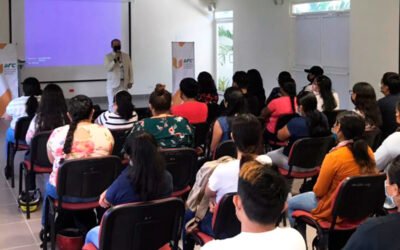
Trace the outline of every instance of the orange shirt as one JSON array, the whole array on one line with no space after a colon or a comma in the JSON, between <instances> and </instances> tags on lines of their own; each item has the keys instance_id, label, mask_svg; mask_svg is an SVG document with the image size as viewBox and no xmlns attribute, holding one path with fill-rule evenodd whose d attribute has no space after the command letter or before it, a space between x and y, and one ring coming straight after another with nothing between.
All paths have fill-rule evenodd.
<instances>
[{"instance_id":1,"label":"orange shirt","mask_svg":"<svg viewBox=\"0 0 400 250\"><path fill-rule=\"evenodd\" d=\"M318 220L322 220L332 221L332 203L334 199L333 194L338 186L345 178L355 176L361 175L361 170L354 158L350 149L346 146L337 148L327 154L323 161L318 179L313 189L316 196L319 200L317 207L310 213ZM373 152L369 147L368 149L370 157L375 160Z\"/></svg>"}]
</instances>

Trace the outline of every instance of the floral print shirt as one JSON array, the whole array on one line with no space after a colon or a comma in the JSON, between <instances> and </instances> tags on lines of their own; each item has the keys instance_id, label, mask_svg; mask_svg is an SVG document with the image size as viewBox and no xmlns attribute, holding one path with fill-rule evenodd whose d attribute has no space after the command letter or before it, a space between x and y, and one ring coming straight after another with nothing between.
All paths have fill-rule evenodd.
<instances>
[{"instance_id":1,"label":"floral print shirt","mask_svg":"<svg viewBox=\"0 0 400 250\"><path fill-rule=\"evenodd\" d=\"M106 156L111 154L114 146L114 140L110 131L106 128L96 124L86 123L79 123L75 131L72 144L71 153L67 155L64 154L63 149L66 137L69 129L69 125L62 126L54 130L48 140L47 147L48 154L53 156L54 160L53 165L53 170L49 178L50 185L56 186L57 174L61 159L69 160L74 159Z\"/></svg>"},{"instance_id":2,"label":"floral print shirt","mask_svg":"<svg viewBox=\"0 0 400 250\"><path fill-rule=\"evenodd\" d=\"M194 147L194 130L193 128L186 119L178 116L168 116L170 117L150 118L146 118L142 120L135 123L131 132L132 133L140 131L145 131L153 135L158 142L161 148L167 148L192 147Z\"/></svg>"}]
</instances>

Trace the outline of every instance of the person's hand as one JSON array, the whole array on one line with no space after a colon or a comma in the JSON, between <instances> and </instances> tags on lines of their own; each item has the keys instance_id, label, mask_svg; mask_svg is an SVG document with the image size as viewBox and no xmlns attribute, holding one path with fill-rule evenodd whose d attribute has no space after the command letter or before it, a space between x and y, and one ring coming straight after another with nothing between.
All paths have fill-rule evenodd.
<instances>
[{"instance_id":1,"label":"person's hand","mask_svg":"<svg viewBox=\"0 0 400 250\"><path fill-rule=\"evenodd\" d=\"M127 88L130 89L132 88L133 84L134 83L128 83Z\"/></svg>"},{"instance_id":2,"label":"person's hand","mask_svg":"<svg viewBox=\"0 0 400 250\"><path fill-rule=\"evenodd\" d=\"M99 204L101 207L106 208L110 207L111 205L106 199L106 191L108 190L105 191L100 195Z\"/></svg>"}]
</instances>

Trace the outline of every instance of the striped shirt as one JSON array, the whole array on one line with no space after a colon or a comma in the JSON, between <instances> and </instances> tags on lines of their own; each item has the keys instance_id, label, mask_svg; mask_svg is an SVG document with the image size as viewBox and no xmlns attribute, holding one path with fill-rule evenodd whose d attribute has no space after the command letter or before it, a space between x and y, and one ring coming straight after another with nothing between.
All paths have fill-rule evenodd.
<instances>
[{"instance_id":1,"label":"striped shirt","mask_svg":"<svg viewBox=\"0 0 400 250\"><path fill-rule=\"evenodd\" d=\"M111 130L118 129L129 129L133 127L134 121L135 123L138 119L137 113L133 110L133 117L128 120L126 120L117 114L113 112L108 111L104 111L96 120L95 123L102 125L106 127Z\"/></svg>"},{"instance_id":2,"label":"striped shirt","mask_svg":"<svg viewBox=\"0 0 400 250\"><path fill-rule=\"evenodd\" d=\"M6 114L12 117L12 122L11 120L10 127L11 129L15 129L15 127L16 123L19 118L27 116L26 111L26 103L29 98L29 96L22 96L12 100L7 106L6 110ZM37 98L38 102L40 102L40 97L42 96L34 96Z\"/></svg>"}]
</instances>

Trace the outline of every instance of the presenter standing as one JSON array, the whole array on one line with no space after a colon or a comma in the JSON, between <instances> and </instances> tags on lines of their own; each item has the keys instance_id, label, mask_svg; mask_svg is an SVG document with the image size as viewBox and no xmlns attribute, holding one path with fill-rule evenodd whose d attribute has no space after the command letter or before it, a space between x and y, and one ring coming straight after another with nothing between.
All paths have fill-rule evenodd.
<instances>
[{"instance_id":1,"label":"presenter standing","mask_svg":"<svg viewBox=\"0 0 400 250\"><path fill-rule=\"evenodd\" d=\"M109 110L112 111L113 105L113 101L114 95L118 92L122 90L126 90L132 88L133 82L133 75L132 64L129 55L121 51L121 41L117 39L113 39L111 42L111 46L113 51L105 56L104 62L107 72L107 78L106 87L108 100Z\"/></svg>"}]
</instances>

